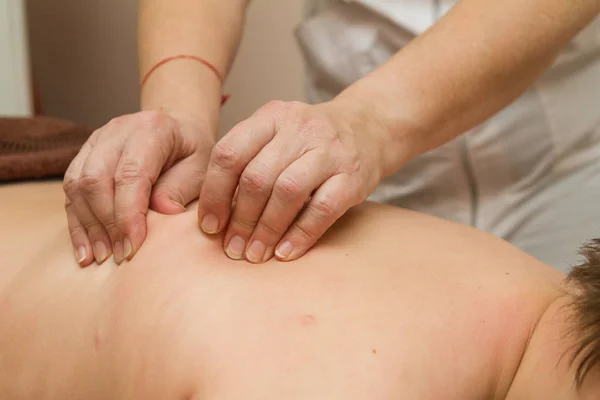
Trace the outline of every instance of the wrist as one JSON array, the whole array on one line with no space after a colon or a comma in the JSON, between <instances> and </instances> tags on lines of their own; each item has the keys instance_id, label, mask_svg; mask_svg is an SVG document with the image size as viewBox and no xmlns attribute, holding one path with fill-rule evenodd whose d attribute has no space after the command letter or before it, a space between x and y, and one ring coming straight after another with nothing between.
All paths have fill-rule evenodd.
<instances>
[{"instance_id":1,"label":"wrist","mask_svg":"<svg viewBox=\"0 0 600 400\"><path fill-rule=\"evenodd\" d=\"M208 122L204 115L187 111L188 110L166 110L164 109L160 111L176 122L178 126L186 132L192 132L194 137L195 142L200 143L204 146L210 146L211 148L217 143L218 126L215 125Z\"/></svg>"},{"instance_id":2,"label":"wrist","mask_svg":"<svg viewBox=\"0 0 600 400\"><path fill-rule=\"evenodd\" d=\"M398 117L391 119L384 108L385 100L372 93L363 93L350 87L330 102L338 109L342 111L354 132L360 132L367 137L370 142L375 143L374 151L378 154L378 167L382 178L391 175L396 172L412 159L420 153L416 139L420 136L416 132L416 128L407 118L405 123L398 123Z\"/></svg>"},{"instance_id":3,"label":"wrist","mask_svg":"<svg viewBox=\"0 0 600 400\"><path fill-rule=\"evenodd\" d=\"M214 133L215 139L218 126L221 104L221 95L222 85L220 80L211 69L200 63L192 60L174 60L157 69L149 76L142 88L141 95L141 110L159 110L171 115L177 114L189 121L196 121L203 124L209 131Z\"/></svg>"}]
</instances>

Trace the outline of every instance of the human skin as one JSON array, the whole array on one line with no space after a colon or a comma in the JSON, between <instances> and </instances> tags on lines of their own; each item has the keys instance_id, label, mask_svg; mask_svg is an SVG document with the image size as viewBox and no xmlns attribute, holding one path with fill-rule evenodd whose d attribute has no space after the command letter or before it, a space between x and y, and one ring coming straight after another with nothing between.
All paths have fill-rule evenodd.
<instances>
[{"instance_id":1,"label":"human skin","mask_svg":"<svg viewBox=\"0 0 600 400\"><path fill-rule=\"evenodd\" d=\"M567 1L561 0L461 0L432 27L399 51L387 62L350 86L330 102L314 105L281 102L264 107L229 132L215 147L200 196L199 219L218 220L217 229L204 228L206 232L226 230L225 248L230 256L261 262L275 256L283 260L292 260L301 256L348 208L365 200L375 189L380 180L398 171L412 159L451 140L482 123L515 100L550 66L564 45L600 12L600 3L596 0ZM238 208L231 210L231 199L239 184Z\"/></svg>"},{"instance_id":2,"label":"human skin","mask_svg":"<svg viewBox=\"0 0 600 400\"><path fill-rule=\"evenodd\" d=\"M162 213L182 213L181 207L201 192L198 218L207 233L227 231L224 247L230 257L262 262L274 256L287 261L301 257L347 208L364 201L382 178L395 172L413 158L452 139L494 115L520 95L552 62L562 47L600 11L598 0L463 0L427 32L397 53L391 60L351 86L331 102L316 105L276 102L263 107L220 140L208 158L215 141L221 83L214 73L199 62L181 59L164 65L153 73L141 93L143 112L125 116L99 130L66 176L65 189L72 205L67 209L76 256L82 265L105 260L113 251L117 262L133 257L144 241L146 230L145 214L149 206ZM142 0L140 10L140 70L143 75L162 58L180 54L195 54L212 62L222 76L226 76L239 43L247 0ZM231 201L239 185L238 206L232 215ZM296 218L311 195L309 206Z\"/></svg>"},{"instance_id":3,"label":"human skin","mask_svg":"<svg viewBox=\"0 0 600 400\"><path fill-rule=\"evenodd\" d=\"M116 118L94 132L66 173L65 191L70 199L67 213L77 260L84 266L94 261L102 262L112 255L117 263L131 257L140 246L146 235L146 212L149 207L163 214L175 214L183 211L182 204L187 204L198 197L212 149L217 140L222 82L215 73L197 61L178 59L164 65L151 74L141 92L141 112ZM226 76L240 41L247 0L213 0L173 1L140 0L139 5L139 66L142 75L164 58L180 54L191 54L206 59L215 66L221 77Z\"/></svg>"},{"instance_id":4,"label":"human skin","mask_svg":"<svg viewBox=\"0 0 600 400\"><path fill-rule=\"evenodd\" d=\"M549 343L547 336L560 334L553 321L562 316L552 308L564 296L563 276L500 240L479 231L409 211L371 204L351 211L306 256L290 264L272 260L262 266L229 259L221 251L222 237L208 237L196 233L195 208L174 217L150 213L147 243L133 260L118 267L114 262L82 269L73 259L66 226L62 218L60 185L51 182L0 187L0 219L7 228L0 231L0 332L0 399L27 399L320 399L519 399L524 386L530 400L575 400L570 366L558 361L564 346ZM540 383L532 388L525 360L539 361L541 353L547 370L538 367ZM524 381L523 386L510 386L515 376ZM539 348L526 347L529 340L539 343ZM535 329L539 321L552 328Z\"/></svg>"}]
</instances>

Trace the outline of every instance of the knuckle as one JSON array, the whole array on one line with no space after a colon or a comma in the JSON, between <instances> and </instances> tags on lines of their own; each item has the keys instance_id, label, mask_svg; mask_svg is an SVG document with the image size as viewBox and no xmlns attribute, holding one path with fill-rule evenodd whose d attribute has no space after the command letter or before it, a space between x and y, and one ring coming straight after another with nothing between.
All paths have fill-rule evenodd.
<instances>
[{"instance_id":1,"label":"knuckle","mask_svg":"<svg viewBox=\"0 0 600 400\"><path fill-rule=\"evenodd\" d=\"M103 226L100 221L96 220L92 220L88 221L80 221L82 228L86 230L86 232L92 233L98 228L102 228L103 230Z\"/></svg>"},{"instance_id":2,"label":"knuckle","mask_svg":"<svg viewBox=\"0 0 600 400\"><path fill-rule=\"evenodd\" d=\"M124 226L118 221L120 220L110 220L112 221L107 221L104 226L104 227L111 237L115 236L115 233L120 232L122 231L121 227Z\"/></svg>"},{"instance_id":3,"label":"knuckle","mask_svg":"<svg viewBox=\"0 0 600 400\"><path fill-rule=\"evenodd\" d=\"M285 200L293 200L298 198L302 194L303 190L303 186L296 180L292 178L281 178L275 182L274 190L275 194Z\"/></svg>"},{"instance_id":4,"label":"knuckle","mask_svg":"<svg viewBox=\"0 0 600 400\"><path fill-rule=\"evenodd\" d=\"M241 177L239 182L240 188L251 195L265 195L268 191L268 180L264 174L256 172L251 171L243 173Z\"/></svg>"},{"instance_id":5,"label":"knuckle","mask_svg":"<svg viewBox=\"0 0 600 400\"><path fill-rule=\"evenodd\" d=\"M222 195L213 191L204 190L204 187L201 191L201 197L200 199L204 209L221 210L223 205L225 201Z\"/></svg>"},{"instance_id":6,"label":"knuckle","mask_svg":"<svg viewBox=\"0 0 600 400\"><path fill-rule=\"evenodd\" d=\"M240 161L240 156L233 147L226 143L220 140L214 147L211 159L211 163L221 169L228 170L235 169L239 165Z\"/></svg>"},{"instance_id":7,"label":"knuckle","mask_svg":"<svg viewBox=\"0 0 600 400\"><path fill-rule=\"evenodd\" d=\"M127 214L121 215L117 215L115 219L111 221L107 222L105 226L107 230L112 231L117 231L124 230L126 231L140 223L144 223L146 217L144 212L138 211L134 211Z\"/></svg>"},{"instance_id":8,"label":"knuckle","mask_svg":"<svg viewBox=\"0 0 600 400\"><path fill-rule=\"evenodd\" d=\"M233 227L235 231L244 232L250 233L257 225L257 221L247 217L243 216L236 216L232 223Z\"/></svg>"},{"instance_id":9,"label":"knuckle","mask_svg":"<svg viewBox=\"0 0 600 400\"><path fill-rule=\"evenodd\" d=\"M81 159L86 159L90 156L84 157L84 153L90 153L95 150L96 145L99 139L92 136L90 136L86 142L82 145L77 155L71 162L69 166L69 169L75 168L78 162L85 161Z\"/></svg>"},{"instance_id":10,"label":"knuckle","mask_svg":"<svg viewBox=\"0 0 600 400\"><path fill-rule=\"evenodd\" d=\"M272 100L268 102L262 107L264 111L275 113L279 112L287 107L287 103L281 100Z\"/></svg>"},{"instance_id":11,"label":"knuckle","mask_svg":"<svg viewBox=\"0 0 600 400\"><path fill-rule=\"evenodd\" d=\"M92 145L104 131L104 129L102 126L101 128L95 129L88 138L84 145Z\"/></svg>"},{"instance_id":12,"label":"knuckle","mask_svg":"<svg viewBox=\"0 0 600 400\"><path fill-rule=\"evenodd\" d=\"M103 227L108 235L113 241L124 236L122 235L127 235L133 240L140 237L140 232L144 232L146 224L146 214L141 211L133 211L126 214L119 215L119 213L112 219L104 223Z\"/></svg>"},{"instance_id":13,"label":"knuckle","mask_svg":"<svg viewBox=\"0 0 600 400\"><path fill-rule=\"evenodd\" d=\"M321 117L313 115L303 115L299 120L298 125L298 129L305 137L313 139L317 139L320 141L330 138L331 134L335 132L326 121L324 121Z\"/></svg>"},{"instance_id":14,"label":"knuckle","mask_svg":"<svg viewBox=\"0 0 600 400\"><path fill-rule=\"evenodd\" d=\"M304 103L297 101L292 101L285 103L285 108L290 111L293 115L300 117L303 117L308 114L309 106L308 106Z\"/></svg>"},{"instance_id":15,"label":"knuckle","mask_svg":"<svg viewBox=\"0 0 600 400\"><path fill-rule=\"evenodd\" d=\"M75 194L78 190L78 180L75 178L71 176L65 176L63 183L63 190L66 195L67 195L67 199Z\"/></svg>"},{"instance_id":16,"label":"knuckle","mask_svg":"<svg viewBox=\"0 0 600 400\"><path fill-rule=\"evenodd\" d=\"M117 126L115 127L121 126L126 122L127 116L123 115L121 116L111 118L107 124L107 126Z\"/></svg>"},{"instance_id":17,"label":"knuckle","mask_svg":"<svg viewBox=\"0 0 600 400\"><path fill-rule=\"evenodd\" d=\"M140 161L132 159L126 158L121 161L121 162L115 173L115 186L124 186L133 184L145 180L151 180L144 171Z\"/></svg>"},{"instance_id":18,"label":"knuckle","mask_svg":"<svg viewBox=\"0 0 600 400\"><path fill-rule=\"evenodd\" d=\"M104 224L104 228L109 239L114 242L115 241L119 238L122 237L122 233L126 231L122 230L115 222L111 221L108 222Z\"/></svg>"},{"instance_id":19,"label":"knuckle","mask_svg":"<svg viewBox=\"0 0 600 400\"><path fill-rule=\"evenodd\" d=\"M335 200L333 197L327 196L322 196L314 200L312 204L313 214L320 220L328 220L336 218L341 214L341 205L339 200Z\"/></svg>"},{"instance_id":20,"label":"knuckle","mask_svg":"<svg viewBox=\"0 0 600 400\"><path fill-rule=\"evenodd\" d=\"M78 184L78 188L83 192L87 194L91 194L96 193L102 190L106 185L108 181L108 176L103 174L95 173L84 173L79 180Z\"/></svg>"},{"instance_id":21,"label":"knuckle","mask_svg":"<svg viewBox=\"0 0 600 400\"><path fill-rule=\"evenodd\" d=\"M278 227L277 224L273 224L270 222L263 219L260 219L257 224L256 229L262 231L271 237L281 237L285 231L286 227Z\"/></svg>"},{"instance_id":22,"label":"knuckle","mask_svg":"<svg viewBox=\"0 0 600 400\"><path fill-rule=\"evenodd\" d=\"M315 242L318 238L318 234L303 224L299 222L295 224L295 232L297 237L295 241L300 242L305 244L309 244Z\"/></svg>"},{"instance_id":23,"label":"knuckle","mask_svg":"<svg viewBox=\"0 0 600 400\"><path fill-rule=\"evenodd\" d=\"M69 226L69 234L70 236L72 241L76 241L73 239L76 239L83 236L87 236L87 232L83 226L75 225L77 226Z\"/></svg>"}]
</instances>

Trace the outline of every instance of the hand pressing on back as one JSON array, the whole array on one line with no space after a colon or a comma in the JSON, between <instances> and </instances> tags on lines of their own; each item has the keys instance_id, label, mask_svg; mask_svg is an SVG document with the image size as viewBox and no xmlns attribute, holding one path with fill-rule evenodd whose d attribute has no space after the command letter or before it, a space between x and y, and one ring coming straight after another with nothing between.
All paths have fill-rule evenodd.
<instances>
[{"instance_id":1,"label":"hand pressing on back","mask_svg":"<svg viewBox=\"0 0 600 400\"><path fill-rule=\"evenodd\" d=\"M247 260L258 263L267 261L275 255L280 260L294 260L306 253L336 220L351 207L362 202L372 193L383 176L385 168L383 155L386 144L386 130L372 114L368 116L354 110L352 105L334 102L311 105L300 103L272 102L259 109L255 114L235 127L217 143L212 153L199 201L199 223L204 232L211 234L224 231L224 250L230 258Z\"/></svg>"},{"instance_id":2,"label":"hand pressing on back","mask_svg":"<svg viewBox=\"0 0 600 400\"><path fill-rule=\"evenodd\" d=\"M112 255L117 264L134 256L146 237L146 214L149 207L162 214L177 214L185 211L185 205L198 197L203 182L208 161L214 144L213 135L206 134L207 124L195 117L184 113L153 111L143 111L134 114L122 116L114 119L93 133L69 166L64 178L65 204L70 234L76 257L80 265L87 266L95 260L100 264Z\"/></svg>"}]
</instances>

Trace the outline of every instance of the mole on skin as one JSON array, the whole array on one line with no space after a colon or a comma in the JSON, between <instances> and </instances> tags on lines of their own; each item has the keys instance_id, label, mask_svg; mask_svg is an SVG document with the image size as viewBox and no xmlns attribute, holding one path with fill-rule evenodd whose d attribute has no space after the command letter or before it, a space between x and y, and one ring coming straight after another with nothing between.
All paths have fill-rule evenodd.
<instances>
[{"instance_id":1,"label":"mole on skin","mask_svg":"<svg viewBox=\"0 0 600 400\"><path fill-rule=\"evenodd\" d=\"M99 349L102 343L102 335L100 330L97 330L94 336L94 346L96 350L100 350Z\"/></svg>"},{"instance_id":2,"label":"mole on skin","mask_svg":"<svg viewBox=\"0 0 600 400\"><path fill-rule=\"evenodd\" d=\"M304 314L301 319L301 325L306 326L310 326L315 324L316 323L316 319L313 315L309 314Z\"/></svg>"}]
</instances>

